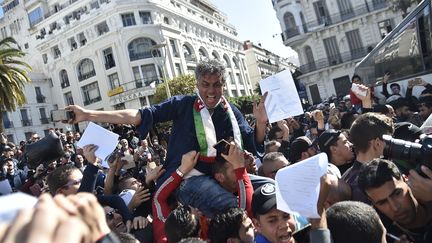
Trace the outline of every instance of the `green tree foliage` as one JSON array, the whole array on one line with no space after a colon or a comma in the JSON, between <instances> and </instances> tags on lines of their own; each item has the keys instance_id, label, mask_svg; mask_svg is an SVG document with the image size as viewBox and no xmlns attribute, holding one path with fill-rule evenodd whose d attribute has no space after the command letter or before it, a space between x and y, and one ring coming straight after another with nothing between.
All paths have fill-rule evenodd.
<instances>
[{"instance_id":1,"label":"green tree foliage","mask_svg":"<svg viewBox=\"0 0 432 243\"><path fill-rule=\"evenodd\" d=\"M194 76L189 74L187 75L181 75L174 78L168 81L169 86L170 90L172 96L179 95L184 94L182 95L192 94L194 93L196 86L196 81ZM166 91L164 82L162 83L157 86L155 94L153 98L153 103L156 104L161 102L167 99Z\"/></svg>"},{"instance_id":2,"label":"green tree foliage","mask_svg":"<svg viewBox=\"0 0 432 243\"><path fill-rule=\"evenodd\" d=\"M25 85L31 82L27 72L31 70L30 65L20 60L26 55L17 46L16 42L11 36L0 41L0 132L4 131L2 112L6 111L10 112L16 110L17 106L23 106L26 102L26 98L24 92Z\"/></svg>"}]
</instances>

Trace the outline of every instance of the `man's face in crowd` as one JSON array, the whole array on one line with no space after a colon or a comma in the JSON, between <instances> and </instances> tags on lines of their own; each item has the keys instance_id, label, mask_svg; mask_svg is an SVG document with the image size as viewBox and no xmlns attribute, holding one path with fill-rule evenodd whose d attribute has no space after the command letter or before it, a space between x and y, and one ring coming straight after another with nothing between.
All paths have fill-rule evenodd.
<instances>
[{"instance_id":1,"label":"man's face in crowd","mask_svg":"<svg viewBox=\"0 0 432 243\"><path fill-rule=\"evenodd\" d=\"M268 240L273 243L294 243L295 241L292 235L295 230L295 221L293 217L289 214L279 210L275 208L263 215L259 215L255 218L253 220L255 227L259 233L263 235Z\"/></svg>"},{"instance_id":2,"label":"man's face in crowd","mask_svg":"<svg viewBox=\"0 0 432 243\"><path fill-rule=\"evenodd\" d=\"M141 144L142 148L146 149L148 146L148 144L147 140L142 140Z\"/></svg>"},{"instance_id":3,"label":"man's face in crowd","mask_svg":"<svg viewBox=\"0 0 432 243\"><path fill-rule=\"evenodd\" d=\"M119 233L123 233L127 232L127 229L125 224L124 224L122 216L112 208L108 206L105 206L104 209L108 226L109 226L109 228L115 232Z\"/></svg>"},{"instance_id":4,"label":"man's face in crowd","mask_svg":"<svg viewBox=\"0 0 432 243\"><path fill-rule=\"evenodd\" d=\"M82 166L84 162L84 159L82 155L78 154L77 156L76 154L75 161L78 165Z\"/></svg>"},{"instance_id":5,"label":"man's face in crowd","mask_svg":"<svg viewBox=\"0 0 432 243\"><path fill-rule=\"evenodd\" d=\"M346 138L344 134L341 133L337 141L336 146L331 146L330 149L333 155L339 156L343 162L340 163L342 164L334 164L338 166L345 164L350 161L354 158L354 154L352 150L352 143Z\"/></svg>"},{"instance_id":6,"label":"man's face in crowd","mask_svg":"<svg viewBox=\"0 0 432 243\"><path fill-rule=\"evenodd\" d=\"M403 179L398 180L394 178L392 180L387 182L381 186L376 188L371 188L365 191L376 208L385 215L392 220L404 226L408 226L414 222L416 218L416 205L417 203L412 194L411 190Z\"/></svg>"},{"instance_id":7,"label":"man's face in crowd","mask_svg":"<svg viewBox=\"0 0 432 243\"><path fill-rule=\"evenodd\" d=\"M410 117L411 113L408 106L404 106L397 109L397 110L398 115L400 118L407 119Z\"/></svg>"},{"instance_id":8,"label":"man's face in crowd","mask_svg":"<svg viewBox=\"0 0 432 243\"><path fill-rule=\"evenodd\" d=\"M7 160L3 166L3 171L10 175L13 175L14 173L14 165L13 161L9 160L8 161Z\"/></svg>"},{"instance_id":9,"label":"man's face in crowd","mask_svg":"<svg viewBox=\"0 0 432 243\"><path fill-rule=\"evenodd\" d=\"M428 108L424 103L420 105L419 104L418 111L419 109L419 114L423 120L426 120L432 112L432 108Z\"/></svg>"},{"instance_id":10,"label":"man's face in crowd","mask_svg":"<svg viewBox=\"0 0 432 243\"><path fill-rule=\"evenodd\" d=\"M38 134L33 134L31 138L32 142L37 142L40 138Z\"/></svg>"},{"instance_id":11,"label":"man's face in crowd","mask_svg":"<svg viewBox=\"0 0 432 243\"><path fill-rule=\"evenodd\" d=\"M76 132L74 135L75 140L78 141L79 140L81 135L80 134L79 132Z\"/></svg>"},{"instance_id":12,"label":"man's face in crowd","mask_svg":"<svg viewBox=\"0 0 432 243\"><path fill-rule=\"evenodd\" d=\"M280 169L285 167L289 165L288 161L284 158L280 158L280 159L270 161L266 161L262 166L263 166L263 172L265 177L269 177L270 178L275 179L276 172Z\"/></svg>"},{"instance_id":13,"label":"man's face in crowd","mask_svg":"<svg viewBox=\"0 0 432 243\"><path fill-rule=\"evenodd\" d=\"M398 86L394 85L391 87L392 92L394 95L398 95L400 92L400 88Z\"/></svg>"},{"instance_id":14,"label":"man's face in crowd","mask_svg":"<svg viewBox=\"0 0 432 243\"><path fill-rule=\"evenodd\" d=\"M215 74L206 74L202 76L201 76L197 82L197 87L200 95L204 102L208 109L209 108L214 108L218 103L223 94L224 84L225 84L222 76L219 76Z\"/></svg>"},{"instance_id":15,"label":"man's face in crowd","mask_svg":"<svg viewBox=\"0 0 432 243\"><path fill-rule=\"evenodd\" d=\"M66 196L68 195L72 195L77 193L79 188L81 184L81 181L83 177L83 175L81 171L77 169L74 169L69 176L67 184L66 184L59 189L60 191L58 192Z\"/></svg>"},{"instance_id":16,"label":"man's face in crowd","mask_svg":"<svg viewBox=\"0 0 432 243\"><path fill-rule=\"evenodd\" d=\"M135 178L131 177L126 179L125 180L125 188L123 189L131 189L137 191L141 185L141 183Z\"/></svg>"},{"instance_id":17,"label":"man's face in crowd","mask_svg":"<svg viewBox=\"0 0 432 243\"><path fill-rule=\"evenodd\" d=\"M242 223L240 227L239 234L239 240L233 242L244 243L253 243L254 241L254 227L251 219L245 215L245 216Z\"/></svg>"},{"instance_id":18,"label":"man's face in crowd","mask_svg":"<svg viewBox=\"0 0 432 243\"><path fill-rule=\"evenodd\" d=\"M221 186L228 191L233 193L237 191L237 182L234 168L233 167L229 162L225 162L225 171L219 176L218 177L218 181Z\"/></svg>"},{"instance_id":19,"label":"man's face in crowd","mask_svg":"<svg viewBox=\"0 0 432 243\"><path fill-rule=\"evenodd\" d=\"M345 100L345 104L346 108L350 109L352 106L351 100Z\"/></svg>"},{"instance_id":20,"label":"man's face in crowd","mask_svg":"<svg viewBox=\"0 0 432 243\"><path fill-rule=\"evenodd\" d=\"M358 84L362 84L362 81L358 78L354 78L352 81L353 83Z\"/></svg>"}]
</instances>

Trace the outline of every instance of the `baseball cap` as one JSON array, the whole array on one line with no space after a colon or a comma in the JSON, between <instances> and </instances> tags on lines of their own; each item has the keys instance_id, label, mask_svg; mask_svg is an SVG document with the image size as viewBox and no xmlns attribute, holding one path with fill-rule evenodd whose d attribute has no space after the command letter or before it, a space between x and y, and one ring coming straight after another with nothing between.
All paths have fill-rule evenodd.
<instances>
[{"instance_id":1,"label":"baseball cap","mask_svg":"<svg viewBox=\"0 0 432 243\"><path fill-rule=\"evenodd\" d=\"M318 145L320 149L320 150L324 152L328 150L330 145L333 142L337 140L341 132L333 129L329 129L322 133L318 138Z\"/></svg>"},{"instance_id":2,"label":"baseball cap","mask_svg":"<svg viewBox=\"0 0 432 243\"><path fill-rule=\"evenodd\" d=\"M256 189L253 194L252 203L252 211L254 216L258 214L261 215L265 214L271 210L272 209L276 207L276 189L274 184L272 183L265 183L265 184Z\"/></svg>"},{"instance_id":3,"label":"baseball cap","mask_svg":"<svg viewBox=\"0 0 432 243\"><path fill-rule=\"evenodd\" d=\"M301 156L302 153L307 151L308 149L314 145L308 137L304 136L300 136L293 141L290 146L289 156L289 160L291 163L295 163Z\"/></svg>"}]
</instances>

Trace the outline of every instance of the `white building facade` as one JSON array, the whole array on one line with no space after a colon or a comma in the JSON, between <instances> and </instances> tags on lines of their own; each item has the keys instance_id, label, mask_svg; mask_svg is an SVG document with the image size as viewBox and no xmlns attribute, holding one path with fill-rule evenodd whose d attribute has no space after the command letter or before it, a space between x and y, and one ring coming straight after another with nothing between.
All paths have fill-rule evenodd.
<instances>
[{"instance_id":1,"label":"white building facade","mask_svg":"<svg viewBox=\"0 0 432 243\"><path fill-rule=\"evenodd\" d=\"M32 66L37 66L38 72L45 75L45 79L50 80L52 85L46 92L51 92L52 109L77 103L87 109L107 110L144 107L151 104L151 97L155 91L155 85L162 83L165 77L169 79L182 74L193 73L197 62L205 58L217 58L227 65L227 82L226 95L231 96L251 95L253 88L250 83L241 42L237 38L235 28L227 23L227 17L210 3L204 0L66 0L49 1L45 0L14 0L3 2L3 7L14 2L18 4L5 13L5 17L0 26L6 27L5 36L20 36L17 40L29 54L27 62ZM12 16L20 18L21 32L14 34L10 26L13 20ZM80 124L81 128L86 124Z\"/></svg>"},{"instance_id":2,"label":"white building facade","mask_svg":"<svg viewBox=\"0 0 432 243\"><path fill-rule=\"evenodd\" d=\"M292 71L296 68L294 64L288 61L288 59L279 56L264 48L259 45L255 45L250 41L245 41L243 44L243 48L245 55L245 59L251 83L254 89L259 85L259 81L267 77L277 73L284 70L288 70Z\"/></svg>"},{"instance_id":3,"label":"white building facade","mask_svg":"<svg viewBox=\"0 0 432 243\"><path fill-rule=\"evenodd\" d=\"M275 11L283 31L282 38L285 45L293 48L298 54L302 74L299 78L306 87L310 101L316 104L331 96L342 96L348 94L351 85L350 81L356 64L381 41L383 37L403 20L401 11L393 11L386 0L366 0L362 1L352 0L315 0L311 1L299 0L272 0Z\"/></svg>"}]
</instances>

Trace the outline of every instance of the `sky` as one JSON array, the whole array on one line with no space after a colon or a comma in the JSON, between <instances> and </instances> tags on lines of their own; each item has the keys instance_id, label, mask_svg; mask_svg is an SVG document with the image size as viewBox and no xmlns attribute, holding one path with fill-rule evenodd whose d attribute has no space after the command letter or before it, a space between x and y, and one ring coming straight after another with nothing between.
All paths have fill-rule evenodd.
<instances>
[{"instance_id":1,"label":"sky","mask_svg":"<svg viewBox=\"0 0 432 243\"><path fill-rule=\"evenodd\" d=\"M250 40L255 44L261 43L262 47L273 52L279 56L286 57L298 65L297 55L291 48L284 46L280 34L282 31L274 9L270 0L208 0L211 2L221 11L227 15L229 23L235 27L238 33L238 37L241 41Z\"/></svg>"}]
</instances>

